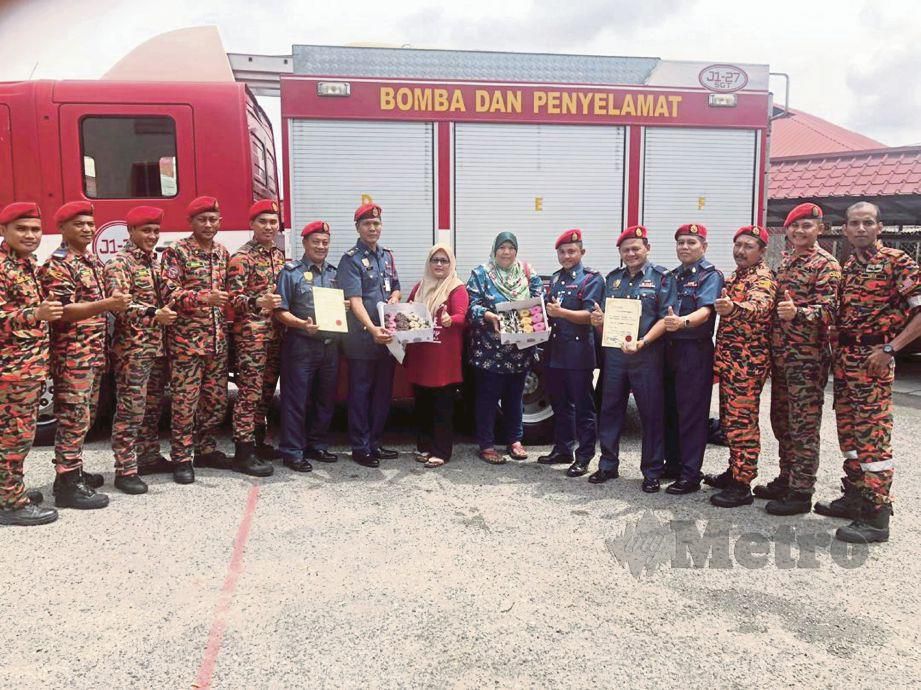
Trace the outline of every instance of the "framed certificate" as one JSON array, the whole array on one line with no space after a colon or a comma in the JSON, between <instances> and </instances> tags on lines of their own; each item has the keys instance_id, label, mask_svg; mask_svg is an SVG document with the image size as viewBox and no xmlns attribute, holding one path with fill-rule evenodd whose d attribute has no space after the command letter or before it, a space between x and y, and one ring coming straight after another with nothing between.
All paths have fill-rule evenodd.
<instances>
[{"instance_id":1,"label":"framed certificate","mask_svg":"<svg viewBox=\"0 0 921 690\"><path fill-rule=\"evenodd\" d=\"M640 299L607 298L605 304L605 309L602 336L602 346L620 348L626 342L636 342L638 335L642 306Z\"/></svg>"},{"instance_id":2,"label":"framed certificate","mask_svg":"<svg viewBox=\"0 0 921 690\"><path fill-rule=\"evenodd\" d=\"M342 289L315 287L312 290L317 324L320 331L347 333L348 330L344 303L344 294Z\"/></svg>"}]
</instances>

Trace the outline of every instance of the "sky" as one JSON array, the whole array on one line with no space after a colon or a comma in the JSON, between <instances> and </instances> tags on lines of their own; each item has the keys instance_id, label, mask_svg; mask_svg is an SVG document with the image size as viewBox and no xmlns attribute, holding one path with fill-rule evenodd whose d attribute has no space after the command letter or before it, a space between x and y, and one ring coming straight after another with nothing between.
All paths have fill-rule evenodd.
<instances>
[{"instance_id":1,"label":"sky","mask_svg":"<svg viewBox=\"0 0 921 690\"><path fill-rule=\"evenodd\" d=\"M157 0L153 3L127 0L0 0L0 80L97 78L134 47L157 34L183 27L210 24L218 26L227 52L289 54L292 44L346 45L359 43L430 48L646 56L668 59L770 64L771 70L791 75L790 105L893 146L921 144L921 22L917 18L917 3L906 0L875 1L857 0L775 0L765 3L713 0L466 0L462 3L429 3L417 1L350 0L334 3L305 0ZM783 102L782 81L772 82L776 102Z\"/></svg>"}]
</instances>

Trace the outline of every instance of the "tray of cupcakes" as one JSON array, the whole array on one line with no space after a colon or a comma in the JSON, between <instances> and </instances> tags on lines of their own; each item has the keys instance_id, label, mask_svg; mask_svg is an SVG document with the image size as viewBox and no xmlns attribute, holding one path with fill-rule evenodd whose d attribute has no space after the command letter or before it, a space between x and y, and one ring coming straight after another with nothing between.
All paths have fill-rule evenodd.
<instances>
[{"instance_id":1,"label":"tray of cupcakes","mask_svg":"<svg viewBox=\"0 0 921 690\"><path fill-rule=\"evenodd\" d=\"M514 301L500 303L496 307L500 322L500 341L504 344L514 344L520 349L531 347L548 340L550 333L543 297L541 296L526 300Z\"/></svg>"},{"instance_id":2,"label":"tray of cupcakes","mask_svg":"<svg viewBox=\"0 0 921 690\"><path fill-rule=\"evenodd\" d=\"M421 303L406 303L388 304L381 302L378 307L381 324L393 335L394 339L404 344L420 342L434 342L434 332L433 319L427 307Z\"/></svg>"}]
</instances>

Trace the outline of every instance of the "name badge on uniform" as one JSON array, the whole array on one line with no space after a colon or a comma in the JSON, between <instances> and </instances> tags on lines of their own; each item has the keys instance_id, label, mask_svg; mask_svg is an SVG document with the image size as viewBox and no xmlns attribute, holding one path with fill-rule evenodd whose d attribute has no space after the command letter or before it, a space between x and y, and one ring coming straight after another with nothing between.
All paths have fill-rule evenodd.
<instances>
[{"instance_id":1,"label":"name badge on uniform","mask_svg":"<svg viewBox=\"0 0 921 690\"><path fill-rule=\"evenodd\" d=\"M200 268L203 264L199 261L191 261L186 265L190 268Z\"/></svg>"},{"instance_id":2,"label":"name badge on uniform","mask_svg":"<svg viewBox=\"0 0 921 690\"><path fill-rule=\"evenodd\" d=\"M691 288L699 286L697 281L690 281L685 284L685 287Z\"/></svg>"},{"instance_id":3,"label":"name badge on uniform","mask_svg":"<svg viewBox=\"0 0 921 690\"><path fill-rule=\"evenodd\" d=\"M647 280L642 282L639 286L640 289L645 288L651 288L655 287L654 283L649 280Z\"/></svg>"},{"instance_id":4,"label":"name badge on uniform","mask_svg":"<svg viewBox=\"0 0 921 690\"><path fill-rule=\"evenodd\" d=\"M878 273L883 271L883 266L878 264L867 264L866 271L870 273Z\"/></svg>"},{"instance_id":5,"label":"name badge on uniform","mask_svg":"<svg viewBox=\"0 0 921 690\"><path fill-rule=\"evenodd\" d=\"M367 257L363 258L362 259L362 265L366 268L370 268L370 262Z\"/></svg>"},{"instance_id":6,"label":"name badge on uniform","mask_svg":"<svg viewBox=\"0 0 921 690\"><path fill-rule=\"evenodd\" d=\"M391 282L389 276L384 278L384 286L385 292L389 294L391 291Z\"/></svg>"}]
</instances>

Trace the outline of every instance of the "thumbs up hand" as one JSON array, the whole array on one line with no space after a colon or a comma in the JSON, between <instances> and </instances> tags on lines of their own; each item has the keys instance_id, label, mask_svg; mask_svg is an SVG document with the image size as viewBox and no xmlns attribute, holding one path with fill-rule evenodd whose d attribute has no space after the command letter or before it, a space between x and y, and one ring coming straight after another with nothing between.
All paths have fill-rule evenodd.
<instances>
[{"instance_id":1,"label":"thumbs up hand","mask_svg":"<svg viewBox=\"0 0 921 690\"><path fill-rule=\"evenodd\" d=\"M671 332L679 330L681 326L681 320L679 316L675 314L673 308L669 305L666 317L664 319L665 327L666 331Z\"/></svg>"},{"instance_id":2,"label":"thumbs up hand","mask_svg":"<svg viewBox=\"0 0 921 690\"><path fill-rule=\"evenodd\" d=\"M779 318L785 321L792 321L796 316L798 309L794 303L793 298L788 290L785 290L782 299L777 304L777 314Z\"/></svg>"},{"instance_id":3,"label":"thumbs up hand","mask_svg":"<svg viewBox=\"0 0 921 690\"><path fill-rule=\"evenodd\" d=\"M604 320L604 314L599 305L596 303L590 315L591 325L595 327L602 327Z\"/></svg>"},{"instance_id":4,"label":"thumbs up hand","mask_svg":"<svg viewBox=\"0 0 921 690\"><path fill-rule=\"evenodd\" d=\"M561 306L558 301L556 297L555 297L545 304L546 311L549 317L558 317L560 314Z\"/></svg>"},{"instance_id":5,"label":"thumbs up hand","mask_svg":"<svg viewBox=\"0 0 921 690\"><path fill-rule=\"evenodd\" d=\"M720 297L714 301L714 305L715 311L721 316L727 316L734 310L735 306L733 302L729 297L727 288L723 288Z\"/></svg>"}]
</instances>

